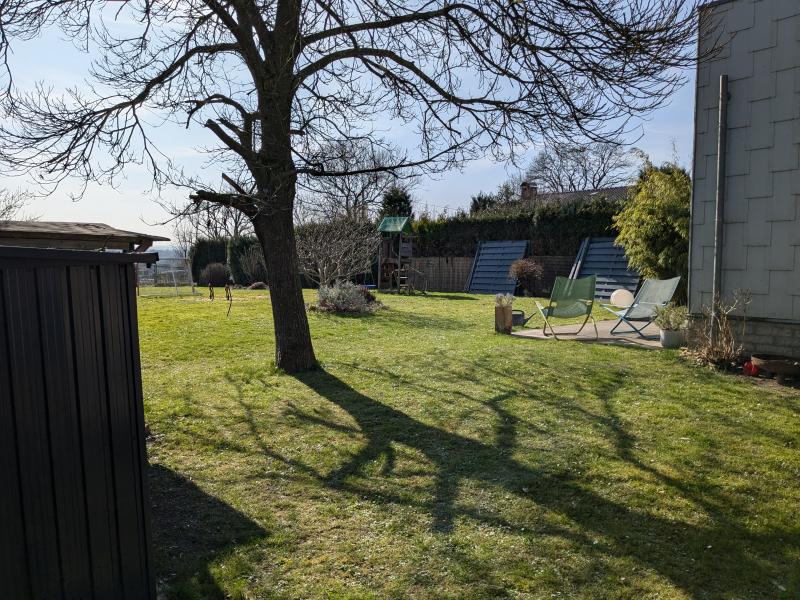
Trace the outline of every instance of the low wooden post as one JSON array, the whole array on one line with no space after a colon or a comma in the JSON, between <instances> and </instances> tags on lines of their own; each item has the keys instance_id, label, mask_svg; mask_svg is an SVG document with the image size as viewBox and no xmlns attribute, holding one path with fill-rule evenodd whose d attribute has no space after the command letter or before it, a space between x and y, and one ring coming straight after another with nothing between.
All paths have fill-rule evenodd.
<instances>
[{"instance_id":1,"label":"low wooden post","mask_svg":"<svg viewBox=\"0 0 800 600\"><path fill-rule=\"evenodd\" d=\"M501 333L510 334L512 329L512 306L495 306L495 332Z\"/></svg>"}]
</instances>

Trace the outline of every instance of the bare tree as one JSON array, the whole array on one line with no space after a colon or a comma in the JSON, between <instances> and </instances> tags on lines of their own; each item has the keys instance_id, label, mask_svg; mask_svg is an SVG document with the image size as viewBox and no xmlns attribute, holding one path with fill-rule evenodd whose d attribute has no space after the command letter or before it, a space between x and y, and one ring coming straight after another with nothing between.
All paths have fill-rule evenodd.
<instances>
[{"instance_id":1,"label":"bare tree","mask_svg":"<svg viewBox=\"0 0 800 600\"><path fill-rule=\"evenodd\" d=\"M59 96L44 84L31 91L15 90L10 72L2 103L7 117L0 128L0 159L14 171L35 171L44 184L55 184L69 176L102 183L116 180L130 164L145 163L158 185L177 184L194 188L192 199L239 210L250 220L263 248L270 281L277 365L290 371L311 367L315 360L297 269L293 215L298 177L330 177L415 168L438 171L479 155L501 158L540 138L605 140L620 134L631 118L659 107L685 78L679 68L692 64L696 0L483 0L410 2L401 0L185 0L181 2L74 0L2 0L0 14L0 64L16 40L37 38L46 28L56 28L95 58L87 81ZM216 145L209 148L213 165L224 170L224 185L201 174L189 178L159 152L151 137L151 114L205 128ZM362 140L381 151L381 124L390 123L417 139L401 151L395 163L371 167L329 166L319 159L321 148L333 141Z\"/></svg>"},{"instance_id":2,"label":"bare tree","mask_svg":"<svg viewBox=\"0 0 800 600\"><path fill-rule=\"evenodd\" d=\"M173 225L173 247L180 258L188 259L192 248L197 239L196 231L191 225L185 221L179 221Z\"/></svg>"},{"instance_id":3,"label":"bare tree","mask_svg":"<svg viewBox=\"0 0 800 600\"><path fill-rule=\"evenodd\" d=\"M346 280L370 270L380 241L380 235L372 222L342 218L342 217L328 221L307 223L297 228L297 248L300 267L309 278L320 286L326 286L338 280Z\"/></svg>"},{"instance_id":4,"label":"bare tree","mask_svg":"<svg viewBox=\"0 0 800 600\"><path fill-rule=\"evenodd\" d=\"M242 212L232 207L206 201L197 201L180 206L162 203L162 205L173 218L175 223L174 228L176 232L178 228L186 232L192 231L194 238L232 238L255 234L249 218Z\"/></svg>"},{"instance_id":5,"label":"bare tree","mask_svg":"<svg viewBox=\"0 0 800 600\"><path fill-rule=\"evenodd\" d=\"M377 149L367 141L359 140L345 140L326 145L321 150L318 159L326 168L346 174L332 177L305 177L299 181L304 193L299 195L299 201L303 204L304 213L314 219L331 219L344 216L349 219L366 219L374 217L380 209L382 197L388 188L397 182L399 174L381 169L385 165L393 165L399 163L399 155L390 147Z\"/></svg>"},{"instance_id":6,"label":"bare tree","mask_svg":"<svg viewBox=\"0 0 800 600\"><path fill-rule=\"evenodd\" d=\"M526 173L526 179L536 184L541 191L550 192L564 192L596 189L618 186L630 183L635 175L634 170L638 163L638 153L612 141L573 145L552 144L537 154Z\"/></svg>"},{"instance_id":7,"label":"bare tree","mask_svg":"<svg viewBox=\"0 0 800 600\"><path fill-rule=\"evenodd\" d=\"M242 270L250 283L261 282L265 282L267 278L266 268L263 251L259 245L253 244L246 248L243 252L240 258L240 265Z\"/></svg>"},{"instance_id":8,"label":"bare tree","mask_svg":"<svg viewBox=\"0 0 800 600\"><path fill-rule=\"evenodd\" d=\"M8 221L17 219L21 217L22 210L27 203L28 198L28 194L21 192L12 192L0 189L0 221Z\"/></svg>"}]
</instances>

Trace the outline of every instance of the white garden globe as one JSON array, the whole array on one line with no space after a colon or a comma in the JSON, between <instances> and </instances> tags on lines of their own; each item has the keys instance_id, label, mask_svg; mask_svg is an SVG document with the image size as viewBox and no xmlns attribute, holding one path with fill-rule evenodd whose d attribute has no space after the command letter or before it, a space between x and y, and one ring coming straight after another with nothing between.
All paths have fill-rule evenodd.
<instances>
[{"instance_id":1,"label":"white garden globe","mask_svg":"<svg viewBox=\"0 0 800 600\"><path fill-rule=\"evenodd\" d=\"M625 289L616 289L611 295L610 299L610 303L615 306L622 307L628 307L632 305L634 301L634 295L629 291Z\"/></svg>"}]
</instances>

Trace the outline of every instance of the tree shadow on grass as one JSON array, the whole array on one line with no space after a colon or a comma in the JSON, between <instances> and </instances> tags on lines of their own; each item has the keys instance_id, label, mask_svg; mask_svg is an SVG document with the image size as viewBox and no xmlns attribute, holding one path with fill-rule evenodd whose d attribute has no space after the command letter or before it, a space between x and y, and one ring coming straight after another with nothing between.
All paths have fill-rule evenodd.
<instances>
[{"instance_id":1,"label":"tree shadow on grass","mask_svg":"<svg viewBox=\"0 0 800 600\"><path fill-rule=\"evenodd\" d=\"M325 319L329 321L355 321L374 322L387 325L393 324L404 327L424 327L441 330L451 331L464 329L466 325L464 321L451 317L423 312L413 312L398 310L390 306L384 306L373 311L362 313L350 313L327 311L315 311L313 314L321 319Z\"/></svg>"},{"instance_id":2,"label":"tree shadow on grass","mask_svg":"<svg viewBox=\"0 0 800 600\"><path fill-rule=\"evenodd\" d=\"M800 550L800 530L773 530L766 533L752 533L705 502L710 518L703 524L688 523L638 510L598 494L568 473L552 473L534 469L512 458L506 448L514 443L514 418L503 414L501 396L489 402L500 418L494 446L428 425L357 391L330 373L321 370L300 374L297 380L349 413L368 440L358 454L324 476L308 466L301 467L308 474L315 474L325 486L380 503L408 504L407 498L371 487L363 472L368 464L384 458L384 474L390 474L394 460L393 443L419 450L436 467L433 500L416 506L430 512L433 530L447 534L459 517L492 523L497 519L457 503L457 491L463 479L503 488L509 493L525 498L573 522L583 534L565 533L573 542L585 545L584 552L590 556L600 551L610 556L631 558L662 576L692 596L736 596L789 597L800 583L791 575L790 558ZM613 412L603 417L622 460L632 461L631 438ZM613 377L594 392L609 409L610 398L619 382ZM603 537L609 542L598 548L590 540L594 537ZM697 573L714 573L713 582ZM773 582L782 580L783 592ZM506 523L519 531L521 524ZM681 482L672 481L673 486L681 488Z\"/></svg>"},{"instance_id":3,"label":"tree shadow on grass","mask_svg":"<svg viewBox=\"0 0 800 600\"><path fill-rule=\"evenodd\" d=\"M224 502L206 493L195 484L181 475L163 466L156 464L149 467L149 478L152 513L153 544L155 549L158 584L168 599L222 599L226 597L214 580L209 570L210 564L231 549L266 537L270 534L259 525Z\"/></svg>"},{"instance_id":4,"label":"tree shadow on grass","mask_svg":"<svg viewBox=\"0 0 800 600\"><path fill-rule=\"evenodd\" d=\"M451 300L462 301L460 300L475 301L480 300L480 298L473 295L453 293L443 293L436 292L423 296L427 299L442 300Z\"/></svg>"}]
</instances>

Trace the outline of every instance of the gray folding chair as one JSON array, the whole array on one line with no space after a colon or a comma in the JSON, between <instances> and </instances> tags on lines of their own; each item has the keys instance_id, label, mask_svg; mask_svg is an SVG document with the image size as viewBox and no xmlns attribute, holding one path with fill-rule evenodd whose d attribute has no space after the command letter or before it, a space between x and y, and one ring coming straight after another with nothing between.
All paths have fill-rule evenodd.
<instances>
[{"instance_id":1,"label":"gray folding chair","mask_svg":"<svg viewBox=\"0 0 800 600\"><path fill-rule=\"evenodd\" d=\"M645 338L642 332L654 319L657 307L664 307L670 302L680 281L680 276L668 280L646 279L636 296L632 305L623 310L615 310L610 304L600 304L603 308L616 315L619 319L609 333L614 334L631 333L627 331L614 332L623 322L641 337ZM634 323L645 323L637 328Z\"/></svg>"}]
</instances>

